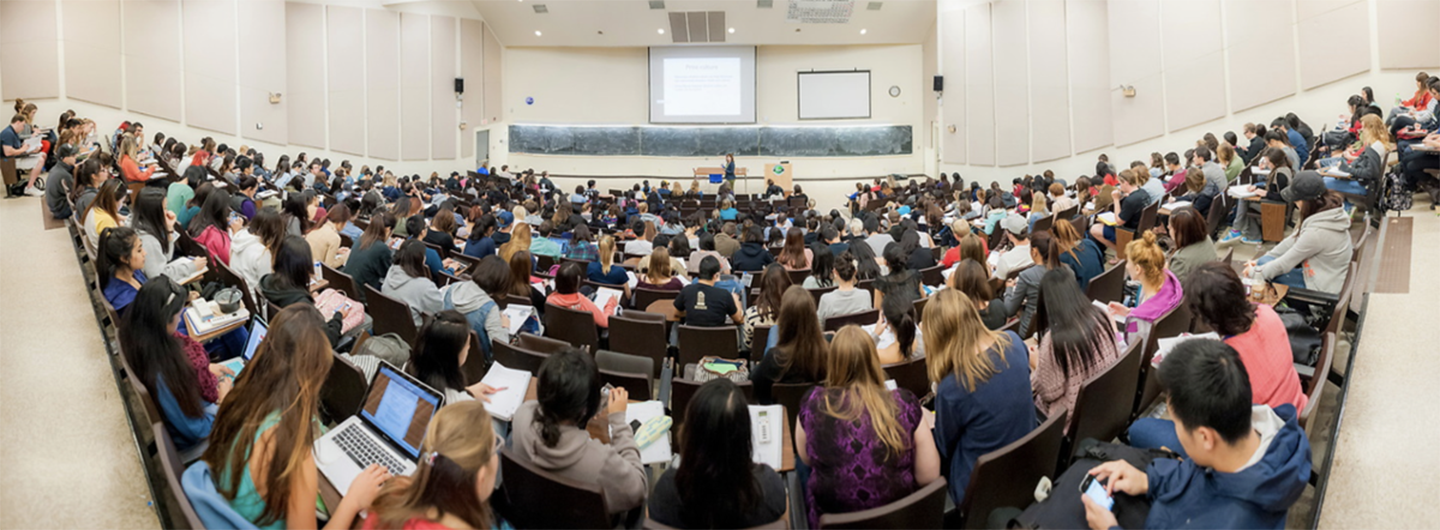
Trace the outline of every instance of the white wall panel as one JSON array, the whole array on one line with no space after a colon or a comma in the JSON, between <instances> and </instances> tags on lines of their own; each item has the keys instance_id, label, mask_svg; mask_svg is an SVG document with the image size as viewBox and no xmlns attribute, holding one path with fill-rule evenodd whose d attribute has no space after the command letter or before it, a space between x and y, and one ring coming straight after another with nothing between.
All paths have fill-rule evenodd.
<instances>
[{"instance_id":1,"label":"white wall panel","mask_svg":"<svg viewBox=\"0 0 1440 530\"><path fill-rule=\"evenodd\" d=\"M283 99L287 105L290 142L296 145L319 148L326 148L325 37L324 27L326 15L325 7L317 4L291 2L286 4L286 81L287 89Z\"/></svg>"},{"instance_id":2,"label":"white wall panel","mask_svg":"<svg viewBox=\"0 0 1440 530\"><path fill-rule=\"evenodd\" d=\"M229 134L237 133L237 108L236 64L232 58L236 57L238 37L235 0L184 0L182 7L183 19L185 104L186 120L190 126Z\"/></svg>"},{"instance_id":3,"label":"white wall panel","mask_svg":"<svg viewBox=\"0 0 1440 530\"><path fill-rule=\"evenodd\" d=\"M1358 3L1364 3L1364 0L1300 0L1296 5L1298 20L1302 21L1348 6Z\"/></svg>"},{"instance_id":4,"label":"white wall panel","mask_svg":"<svg viewBox=\"0 0 1440 530\"><path fill-rule=\"evenodd\" d=\"M1228 63L1230 96L1230 110L1234 113L1294 94L1296 90L1295 76L1296 62L1294 47L1294 2L1290 0L1226 0L1224 6L1226 30L1226 51ZM1257 53L1263 49L1270 53Z\"/></svg>"},{"instance_id":5,"label":"white wall panel","mask_svg":"<svg viewBox=\"0 0 1440 530\"><path fill-rule=\"evenodd\" d=\"M1167 68L1165 72L1165 96L1168 131L1176 131L1222 117L1226 114L1223 55L1219 49L1208 55L1188 60L1182 65Z\"/></svg>"},{"instance_id":6,"label":"white wall panel","mask_svg":"<svg viewBox=\"0 0 1440 530\"><path fill-rule=\"evenodd\" d=\"M125 0L122 19L124 34L125 105L131 111L150 115L179 123L182 118L181 64L182 60L180 46L181 7L179 0Z\"/></svg>"},{"instance_id":7,"label":"white wall panel","mask_svg":"<svg viewBox=\"0 0 1440 530\"><path fill-rule=\"evenodd\" d=\"M990 4L981 4L966 9L965 53L966 57L965 82L966 121L968 146L968 160L971 165L995 166L995 108Z\"/></svg>"},{"instance_id":8,"label":"white wall panel","mask_svg":"<svg viewBox=\"0 0 1440 530\"><path fill-rule=\"evenodd\" d=\"M429 73L430 20L428 16L408 13L400 13L400 84L401 160L423 160L430 156L430 85Z\"/></svg>"},{"instance_id":9,"label":"white wall panel","mask_svg":"<svg viewBox=\"0 0 1440 530\"><path fill-rule=\"evenodd\" d=\"M1369 24L1356 22L1368 20L1367 3L1359 2L1306 19L1302 16L1298 25L1300 36L1299 62L1302 89L1308 89L1369 70L1370 66L1370 51Z\"/></svg>"},{"instance_id":10,"label":"white wall panel","mask_svg":"<svg viewBox=\"0 0 1440 530\"><path fill-rule=\"evenodd\" d=\"M56 35L57 3L49 1L0 1L0 63L0 76L5 81L0 90L0 97L7 101L17 98L37 99L58 97L60 93L59 82L59 57Z\"/></svg>"},{"instance_id":11,"label":"white wall panel","mask_svg":"<svg viewBox=\"0 0 1440 530\"><path fill-rule=\"evenodd\" d=\"M1031 119L1031 157L1034 162L1052 160L1071 155L1070 105L1068 86L1066 13L1062 4L1045 0L1031 0L1028 7L1029 75Z\"/></svg>"},{"instance_id":12,"label":"white wall panel","mask_svg":"<svg viewBox=\"0 0 1440 530\"><path fill-rule=\"evenodd\" d=\"M1065 0L1068 76L1070 91L1074 150L1080 153L1113 144L1113 137L1110 92L1110 71L1108 5L1102 0Z\"/></svg>"},{"instance_id":13,"label":"white wall panel","mask_svg":"<svg viewBox=\"0 0 1440 530\"><path fill-rule=\"evenodd\" d=\"M329 145L334 151L358 155L365 155L365 89L367 77L363 76L365 64L364 11L358 8L335 6L326 6L326 62Z\"/></svg>"},{"instance_id":14,"label":"white wall panel","mask_svg":"<svg viewBox=\"0 0 1440 530\"><path fill-rule=\"evenodd\" d=\"M468 126L461 136L460 147L461 157L467 159L474 156L473 131L482 124L485 116L485 82L484 67L485 51L484 22L462 18L460 22L460 56L461 66L460 75L465 81L465 92L462 103L461 118Z\"/></svg>"},{"instance_id":15,"label":"white wall panel","mask_svg":"<svg viewBox=\"0 0 1440 530\"><path fill-rule=\"evenodd\" d=\"M481 125L493 124L505 118L507 111L502 97L503 85L501 75L504 65L501 45L491 28L487 26L485 30L484 61L484 110L486 119L482 121Z\"/></svg>"},{"instance_id":16,"label":"white wall panel","mask_svg":"<svg viewBox=\"0 0 1440 530\"><path fill-rule=\"evenodd\" d=\"M1152 0L1111 0L1108 4L1111 95L1114 140L1117 146L1164 134L1164 98L1161 56L1161 27L1159 17L1159 2ZM1139 94L1136 98L1125 98L1118 89L1119 85L1133 86Z\"/></svg>"},{"instance_id":17,"label":"white wall panel","mask_svg":"<svg viewBox=\"0 0 1440 530\"><path fill-rule=\"evenodd\" d=\"M396 13L382 10L366 9L365 13L366 35L365 42L367 91L366 95L367 143L367 152L370 157L397 161L400 155L400 121L399 102L400 92L399 17Z\"/></svg>"},{"instance_id":18,"label":"white wall panel","mask_svg":"<svg viewBox=\"0 0 1440 530\"><path fill-rule=\"evenodd\" d=\"M1159 73L1133 81L1137 91L1136 97L1125 97L1121 91L1117 89L1110 91L1115 146L1122 146L1163 135L1164 131L1161 117L1164 110L1163 97L1160 89L1162 77Z\"/></svg>"},{"instance_id":19,"label":"white wall panel","mask_svg":"<svg viewBox=\"0 0 1440 530\"><path fill-rule=\"evenodd\" d=\"M457 77L456 62L457 58L456 49L456 18L441 16L431 16L430 21L430 48L431 57L430 66L431 92L430 105L431 149L430 154L432 159L452 159L456 157L457 118L453 83L453 79Z\"/></svg>"},{"instance_id":20,"label":"white wall panel","mask_svg":"<svg viewBox=\"0 0 1440 530\"><path fill-rule=\"evenodd\" d=\"M121 84L117 81L121 78L120 43L120 0L66 0L61 7L64 20L66 93L69 97L120 109L122 103Z\"/></svg>"},{"instance_id":21,"label":"white wall panel","mask_svg":"<svg viewBox=\"0 0 1440 530\"><path fill-rule=\"evenodd\" d=\"M283 145L288 142L288 127L287 102L282 98L280 104L269 103L269 93L284 93L287 89L287 39L260 37L274 33L276 28L287 26L287 4L281 0L247 0L238 4L240 34L248 37L241 40L245 44L239 48L239 68L244 74L238 80L241 116L240 136ZM317 25L315 31L322 29Z\"/></svg>"},{"instance_id":22,"label":"white wall panel","mask_svg":"<svg viewBox=\"0 0 1440 530\"><path fill-rule=\"evenodd\" d=\"M1028 100L1029 102L1028 49L1026 10L1027 2L1015 0L992 4L993 52L994 62L996 163L1003 166L1029 163L1030 134Z\"/></svg>"},{"instance_id":23,"label":"white wall panel","mask_svg":"<svg viewBox=\"0 0 1440 530\"><path fill-rule=\"evenodd\" d=\"M1380 22L1379 43L1380 68L1432 68L1440 66L1440 0L1376 0L1377 18Z\"/></svg>"},{"instance_id":24,"label":"white wall panel","mask_svg":"<svg viewBox=\"0 0 1440 530\"><path fill-rule=\"evenodd\" d=\"M941 46L944 50L941 57L945 99L941 105L942 147L942 159L945 163L962 164L967 163L967 127L966 123L965 74L965 10L953 10L939 12L940 38ZM952 133L950 126L955 128Z\"/></svg>"}]
</instances>

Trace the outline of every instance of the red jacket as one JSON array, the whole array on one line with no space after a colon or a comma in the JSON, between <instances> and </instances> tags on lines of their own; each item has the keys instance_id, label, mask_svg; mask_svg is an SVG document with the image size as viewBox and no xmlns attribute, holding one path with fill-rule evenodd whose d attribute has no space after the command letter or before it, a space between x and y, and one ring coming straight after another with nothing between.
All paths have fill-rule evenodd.
<instances>
[{"instance_id":1,"label":"red jacket","mask_svg":"<svg viewBox=\"0 0 1440 530\"><path fill-rule=\"evenodd\" d=\"M1402 101L1402 106L1403 106L1415 109L1422 109L1428 106L1430 102L1433 98L1430 94L1427 89L1421 89L1416 92L1414 96L1409 100Z\"/></svg>"},{"instance_id":2,"label":"red jacket","mask_svg":"<svg viewBox=\"0 0 1440 530\"><path fill-rule=\"evenodd\" d=\"M133 182L144 182L148 181L155 171L155 167L151 166L144 170L140 169L137 163L134 159L127 155L122 157L120 161L121 170L125 180Z\"/></svg>"}]
</instances>

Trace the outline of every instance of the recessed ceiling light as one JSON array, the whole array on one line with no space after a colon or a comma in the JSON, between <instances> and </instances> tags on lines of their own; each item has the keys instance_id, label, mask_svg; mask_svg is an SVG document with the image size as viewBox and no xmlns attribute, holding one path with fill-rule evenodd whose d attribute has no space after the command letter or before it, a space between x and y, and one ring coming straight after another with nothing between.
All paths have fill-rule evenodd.
<instances>
[{"instance_id":1,"label":"recessed ceiling light","mask_svg":"<svg viewBox=\"0 0 1440 530\"><path fill-rule=\"evenodd\" d=\"M735 33L735 28L732 27L728 29L728 32L732 34Z\"/></svg>"},{"instance_id":2,"label":"recessed ceiling light","mask_svg":"<svg viewBox=\"0 0 1440 530\"><path fill-rule=\"evenodd\" d=\"M861 29L859 33L863 35L866 34L868 30L866 29Z\"/></svg>"},{"instance_id":3,"label":"recessed ceiling light","mask_svg":"<svg viewBox=\"0 0 1440 530\"><path fill-rule=\"evenodd\" d=\"M542 36L542 32L538 30L537 29L534 33L536 37Z\"/></svg>"},{"instance_id":4,"label":"recessed ceiling light","mask_svg":"<svg viewBox=\"0 0 1440 530\"><path fill-rule=\"evenodd\" d=\"M665 30L662 28L658 29L657 28L657 33L662 35L665 34Z\"/></svg>"}]
</instances>

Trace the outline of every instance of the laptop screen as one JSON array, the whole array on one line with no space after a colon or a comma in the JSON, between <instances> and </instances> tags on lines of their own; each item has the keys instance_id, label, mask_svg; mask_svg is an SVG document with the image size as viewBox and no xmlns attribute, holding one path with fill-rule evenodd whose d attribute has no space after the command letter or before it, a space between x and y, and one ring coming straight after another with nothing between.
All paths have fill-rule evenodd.
<instances>
[{"instance_id":1,"label":"laptop screen","mask_svg":"<svg viewBox=\"0 0 1440 530\"><path fill-rule=\"evenodd\" d=\"M418 458L421 445L430 421L440 403L440 396L433 391L420 385L387 363L380 364L361 412L362 418L404 451L412 458Z\"/></svg>"},{"instance_id":2,"label":"laptop screen","mask_svg":"<svg viewBox=\"0 0 1440 530\"><path fill-rule=\"evenodd\" d=\"M252 359L260 344L269 332L264 322L257 318L253 322L249 337L242 358L247 362Z\"/></svg>"}]
</instances>

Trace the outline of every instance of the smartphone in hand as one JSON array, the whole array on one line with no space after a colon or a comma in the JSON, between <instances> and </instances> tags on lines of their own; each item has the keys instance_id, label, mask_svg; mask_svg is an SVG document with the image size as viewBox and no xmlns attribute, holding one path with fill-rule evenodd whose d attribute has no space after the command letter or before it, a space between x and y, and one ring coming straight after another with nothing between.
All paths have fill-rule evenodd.
<instances>
[{"instance_id":1,"label":"smartphone in hand","mask_svg":"<svg viewBox=\"0 0 1440 530\"><path fill-rule=\"evenodd\" d=\"M1097 480L1094 475L1088 475L1080 486L1080 491L1086 496L1100 506L1104 507L1108 511L1113 511L1114 499L1106 490L1105 486L1101 480Z\"/></svg>"}]
</instances>

